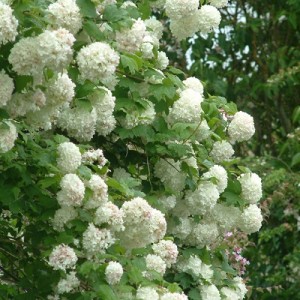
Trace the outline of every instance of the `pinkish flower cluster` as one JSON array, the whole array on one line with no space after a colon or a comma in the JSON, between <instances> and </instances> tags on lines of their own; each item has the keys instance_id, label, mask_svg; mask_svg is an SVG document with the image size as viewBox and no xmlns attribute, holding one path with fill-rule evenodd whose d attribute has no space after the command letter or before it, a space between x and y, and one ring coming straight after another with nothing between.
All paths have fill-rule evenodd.
<instances>
[{"instance_id":1,"label":"pinkish flower cluster","mask_svg":"<svg viewBox=\"0 0 300 300\"><path fill-rule=\"evenodd\" d=\"M250 262L245 258L241 255L242 251L242 248L238 247L234 247L233 251L231 252L227 250L226 251L227 254L232 263L233 267L239 272L239 275L244 275L246 270L246 266L250 264Z\"/></svg>"}]
</instances>

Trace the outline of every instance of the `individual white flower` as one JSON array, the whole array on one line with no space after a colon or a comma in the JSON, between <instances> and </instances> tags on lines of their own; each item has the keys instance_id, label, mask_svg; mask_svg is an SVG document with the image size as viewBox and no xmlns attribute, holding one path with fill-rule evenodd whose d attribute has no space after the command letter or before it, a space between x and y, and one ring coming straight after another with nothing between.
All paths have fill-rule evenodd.
<instances>
[{"instance_id":1,"label":"individual white flower","mask_svg":"<svg viewBox=\"0 0 300 300\"><path fill-rule=\"evenodd\" d=\"M49 265L53 267L54 270L61 270L65 271L70 268L74 268L78 259L76 254L74 250L70 247L66 245L62 244L57 246L56 246L51 253L49 257Z\"/></svg>"},{"instance_id":2,"label":"individual white flower","mask_svg":"<svg viewBox=\"0 0 300 300\"><path fill-rule=\"evenodd\" d=\"M75 272L71 272L65 276L67 277L63 279L61 279L58 283L57 288L57 292L58 294L69 293L71 292L78 287L79 287L80 283L80 282L76 276L76 274Z\"/></svg>"},{"instance_id":3,"label":"individual white flower","mask_svg":"<svg viewBox=\"0 0 300 300\"><path fill-rule=\"evenodd\" d=\"M147 28L147 32L151 37L153 39L154 45L159 46L159 40L162 38L163 34L163 24L154 17L145 20L145 24Z\"/></svg>"},{"instance_id":4,"label":"individual white flower","mask_svg":"<svg viewBox=\"0 0 300 300\"><path fill-rule=\"evenodd\" d=\"M201 286L199 287L202 299L205 300L221 300L221 297L219 291L216 286L212 284L213 285L207 285Z\"/></svg>"},{"instance_id":5,"label":"individual white flower","mask_svg":"<svg viewBox=\"0 0 300 300\"><path fill-rule=\"evenodd\" d=\"M83 234L82 244L84 248L88 255L88 256L92 256L97 254L101 254L105 253L106 249L113 245L115 241L115 239L110 230L109 230L105 228L100 229L94 226L94 224L90 223L87 229Z\"/></svg>"},{"instance_id":6,"label":"individual white flower","mask_svg":"<svg viewBox=\"0 0 300 300\"><path fill-rule=\"evenodd\" d=\"M199 248L203 248L204 246L208 246L215 242L218 238L219 234L218 226L214 223L210 223L200 224L201 223L194 225L193 231L191 235L191 239L189 242Z\"/></svg>"},{"instance_id":7,"label":"individual white flower","mask_svg":"<svg viewBox=\"0 0 300 300\"><path fill-rule=\"evenodd\" d=\"M99 207L104 204L108 201L108 187L104 180L98 175L96 174L92 174L91 178L87 184L87 187L91 189L93 192L92 196L91 196L85 204L85 208L90 209L98 208Z\"/></svg>"},{"instance_id":8,"label":"individual white flower","mask_svg":"<svg viewBox=\"0 0 300 300\"><path fill-rule=\"evenodd\" d=\"M148 273L147 271L151 271L154 271L158 273L163 276L165 274L166 268L166 264L163 259L159 256L157 255L149 254L145 257L147 272L144 272L144 276L150 279L151 280L152 278L151 273Z\"/></svg>"},{"instance_id":9,"label":"individual white flower","mask_svg":"<svg viewBox=\"0 0 300 300\"><path fill-rule=\"evenodd\" d=\"M238 294L235 290L227 287L222 287L220 291L222 296L222 300L224 299L225 300L241 300L241 299Z\"/></svg>"},{"instance_id":10,"label":"individual white flower","mask_svg":"<svg viewBox=\"0 0 300 300\"><path fill-rule=\"evenodd\" d=\"M185 123L199 123L201 120L201 113L203 112L201 107L201 103L203 100L201 94L191 89L187 89L181 92L180 97L174 104L169 113L168 120L171 124L180 123L180 122Z\"/></svg>"},{"instance_id":11,"label":"individual white flower","mask_svg":"<svg viewBox=\"0 0 300 300\"><path fill-rule=\"evenodd\" d=\"M99 135L106 136L112 132L116 127L116 123L117 123L115 118L112 114L104 115L104 114L100 117L102 118L97 118L96 129L96 131Z\"/></svg>"},{"instance_id":12,"label":"individual white flower","mask_svg":"<svg viewBox=\"0 0 300 300\"><path fill-rule=\"evenodd\" d=\"M3 120L2 122L0 130L0 153L4 153L10 150L14 147L15 142L18 136L17 130L15 126L12 122L7 120Z\"/></svg>"},{"instance_id":13,"label":"individual white flower","mask_svg":"<svg viewBox=\"0 0 300 300\"><path fill-rule=\"evenodd\" d=\"M172 159L160 159L155 165L154 170L155 176L159 178L162 182L164 184L165 188L177 194L181 192L184 189L186 176L181 170L180 163L179 161L176 162Z\"/></svg>"},{"instance_id":14,"label":"individual white flower","mask_svg":"<svg viewBox=\"0 0 300 300\"><path fill-rule=\"evenodd\" d=\"M235 114L233 118L228 127L228 133L230 138L233 142L237 141L238 142L246 141L248 140L254 135L255 131L254 122L253 117L248 114L244 112L240 111Z\"/></svg>"},{"instance_id":15,"label":"individual white flower","mask_svg":"<svg viewBox=\"0 0 300 300\"><path fill-rule=\"evenodd\" d=\"M214 178L218 181L216 183L219 193L223 193L226 188L228 183L228 177L227 172L223 167L218 165L214 165L214 166L210 168L208 172L204 173L203 176L204 179L209 179Z\"/></svg>"},{"instance_id":16,"label":"individual white flower","mask_svg":"<svg viewBox=\"0 0 300 300\"><path fill-rule=\"evenodd\" d=\"M63 231L64 227L65 224L70 221L76 218L78 215L77 211L71 206L64 206L62 207L56 211L52 221L53 227L55 230L59 231Z\"/></svg>"},{"instance_id":17,"label":"individual white flower","mask_svg":"<svg viewBox=\"0 0 300 300\"><path fill-rule=\"evenodd\" d=\"M81 29L82 25L82 21L79 8L77 5L75 0L57 0L56 2L49 5L46 11L49 15L49 19L50 19L52 25L56 27L61 27L65 28L71 32L73 34L75 34Z\"/></svg>"},{"instance_id":18,"label":"individual white flower","mask_svg":"<svg viewBox=\"0 0 300 300\"><path fill-rule=\"evenodd\" d=\"M66 130L69 136L74 138L80 142L86 142L91 140L95 133L97 117L97 114L95 109L90 110L85 107L76 107L74 108L65 108L59 116L57 124L61 129Z\"/></svg>"},{"instance_id":19,"label":"individual white flower","mask_svg":"<svg viewBox=\"0 0 300 300\"><path fill-rule=\"evenodd\" d=\"M76 145L71 142L64 142L59 145L57 149L58 153L57 161L57 165L60 170L65 173L72 173L76 171L77 169L81 164L81 154L79 149Z\"/></svg>"},{"instance_id":20,"label":"individual white flower","mask_svg":"<svg viewBox=\"0 0 300 300\"><path fill-rule=\"evenodd\" d=\"M186 217L186 218L179 217L179 221L180 223L175 225L175 227L173 223L172 225L174 226L168 226L168 231L174 235L176 237L182 240L184 240L191 234L193 227L191 219Z\"/></svg>"},{"instance_id":21,"label":"individual white flower","mask_svg":"<svg viewBox=\"0 0 300 300\"><path fill-rule=\"evenodd\" d=\"M123 222L123 217L121 212L119 208L111 202L107 202L101 206L96 210L95 215L94 223L97 225L101 225L105 223L109 224L112 228L112 229L116 231L120 231L124 229Z\"/></svg>"},{"instance_id":22,"label":"individual white flower","mask_svg":"<svg viewBox=\"0 0 300 300\"><path fill-rule=\"evenodd\" d=\"M247 208L245 208L241 216L240 222L239 226L242 231L248 234L254 233L258 231L261 228L263 219L261 212L261 210L258 206L254 204L250 204Z\"/></svg>"},{"instance_id":23,"label":"individual white flower","mask_svg":"<svg viewBox=\"0 0 300 300\"><path fill-rule=\"evenodd\" d=\"M125 1L121 6L121 8L126 9L128 7L136 7L134 8L138 7L131 1Z\"/></svg>"},{"instance_id":24,"label":"individual white flower","mask_svg":"<svg viewBox=\"0 0 300 300\"><path fill-rule=\"evenodd\" d=\"M162 240L158 243L153 245L152 248L155 254L159 256L163 259L167 266L167 267L171 267L172 264L176 263L178 252L177 245L173 242L169 240Z\"/></svg>"},{"instance_id":25,"label":"individual white flower","mask_svg":"<svg viewBox=\"0 0 300 300\"><path fill-rule=\"evenodd\" d=\"M228 0L211 0L209 1L210 5L215 6L217 8L222 8L228 5Z\"/></svg>"},{"instance_id":26,"label":"individual white flower","mask_svg":"<svg viewBox=\"0 0 300 300\"><path fill-rule=\"evenodd\" d=\"M143 58L148 59L150 59L154 57L153 51L154 47L153 46L153 42L145 42L145 40L142 44L140 49L142 54Z\"/></svg>"},{"instance_id":27,"label":"individual white flower","mask_svg":"<svg viewBox=\"0 0 300 300\"><path fill-rule=\"evenodd\" d=\"M254 204L256 203L261 199L262 195L262 186L261 179L257 174L253 173L244 173L246 174L241 174L238 178L239 181L241 185L242 191L242 195L241 193L242 198L250 204Z\"/></svg>"},{"instance_id":28,"label":"individual white flower","mask_svg":"<svg viewBox=\"0 0 300 300\"><path fill-rule=\"evenodd\" d=\"M185 294L181 293L167 293L163 295L162 295L160 299L161 300L188 300L188 298Z\"/></svg>"},{"instance_id":29,"label":"individual white flower","mask_svg":"<svg viewBox=\"0 0 300 300\"><path fill-rule=\"evenodd\" d=\"M190 210L192 214L198 215L202 215L205 214L210 211L214 207L217 202L219 198L219 193L217 187L213 183L209 182L203 182L198 185L197 189L193 192L192 191L188 191L186 195L186 200Z\"/></svg>"},{"instance_id":30,"label":"individual white flower","mask_svg":"<svg viewBox=\"0 0 300 300\"><path fill-rule=\"evenodd\" d=\"M200 94L203 95L204 89L203 85L200 80L194 77L190 77L183 81L184 86L188 89L191 89Z\"/></svg>"},{"instance_id":31,"label":"individual white flower","mask_svg":"<svg viewBox=\"0 0 300 300\"><path fill-rule=\"evenodd\" d=\"M101 168L106 165L106 164L108 161L104 156L103 151L100 149L95 149L97 150L92 149L83 153L82 158L82 163L90 164L97 163L98 167Z\"/></svg>"},{"instance_id":32,"label":"individual white flower","mask_svg":"<svg viewBox=\"0 0 300 300\"><path fill-rule=\"evenodd\" d=\"M18 24L18 20L13 16L13 12L10 6L0 2L0 45L15 41L15 39L18 33L17 30Z\"/></svg>"},{"instance_id":33,"label":"individual white flower","mask_svg":"<svg viewBox=\"0 0 300 300\"><path fill-rule=\"evenodd\" d=\"M143 198L138 197L124 203L121 208L125 229L120 235L121 243L127 248L139 248L147 246L148 244L156 242L163 238L166 232L166 221L163 214L159 211L151 207Z\"/></svg>"},{"instance_id":34,"label":"individual white flower","mask_svg":"<svg viewBox=\"0 0 300 300\"><path fill-rule=\"evenodd\" d=\"M231 159L234 153L234 150L231 144L224 140L220 141L218 141L213 144L213 148L211 152L210 153L211 156L216 163L220 163L224 161L227 161Z\"/></svg>"},{"instance_id":35,"label":"individual white flower","mask_svg":"<svg viewBox=\"0 0 300 300\"><path fill-rule=\"evenodd\" d=\"M193 12L198 10L199 5L199 1L197 0L166 0L165 6L165 10L168 17L172 19L178 19L183 17L187 17L188 18Z\"/></svg>"},{"instance_id":36,"label":"individual white flower","mask_svg":"<svg viewBox=\"0 0 300 300\"><path fill-rule=\"evenodd\" d=\"M241 214L241 212L239 208L232 206L226 206L225 204L219 203L215 205L215 206L208 217L208 219L210 219L216 222L224 232L227 232L232 230L238 226L238 224Z\"/></svg>"},{"instance_id":37,"label":"individual white flower","mask_svg":"<svg viewBox=\"0 0 300 300\"><path fill-rule=\"evenodd\" d=\"M161 51L158 51L157 55L157 59L156 66L159 70L163 70L167 68L169 64L169 60L165 52Z\"/></svg>"},{"instance_id":38,"label":"individual white flower","mask_svg":"<svg viewBox=\"0 0 300 300\"><path fill-rule=\"evenodd\" d=\"M14 86L13 79L8 76L3 69L0 72L0 107L1 107L5 106L7 102L11 99L14 88Z\"/></svg>"},{"instance_id":39,"label":"individual white flower","mask_svg":"<svg viewBox=\"0 0 300 300\"><path fill-rule=\"evenodd\" d=\"M75 86L76 86L69 77L67 73L58 73L57 78L56 78L48 83L46 93L47 99L47 103L53 105L61 105L65 103L70 103L75 95Z\"/></svg>"},{"instance_id":40,"label":"individual white flower","mask_svg":"<svg viewBox=\"0 0 300 300\"><path fill-rule=\"evenodd\" d=\"M164 210L168 211L174 208L176 204L176 196L172 195L170 196L165 196L158 198L158 202L164 209Z\"/></svg>"},{"instance_id":41,"label":"individual white flower","mask_svg":"<svg viewBox=\"0 0 300 300\"><path fill-rule=\"evenodd\" d=\"M57 199L58 203L62 206L72 206L77 207L82 205L83 197L84 199L85 188L83 183L79 177L75 174L65 174L60 183L61 189L57 194Z\"/></svg>"},{"instance_id":42,"label":"individual white flower","mask_svg":"<svg viewBox=\"0 0 300 300\"><path fill-rule=\"evenodd\" d=\"M155 289L152 287L139 287L137 290L136 299L139 300L150 300L148 299L155 300L159 300L159 296Z\"/></svg>"},{"instance_id":43,"label":"individual white flower","mask_svg":"<svg viewBox=\"0 0 300 300\"><path fill-rule=\"evenodd\" d=\"M105 270L105 274L106 280L110 285L115 285L119 283L123 274L123 268L121 264L117 262L113 261L110 261L107 266Z\"/></svg>"},{"instance_id":44,"label":"individual white flower","mask_svg":"<svg viewBox=\"0 0 300 300\"><path fill-rule=\"evenodd\" d=\"M187 17L183 17L179 19L171 19L170 25L170 29L174 37L179 41L183 40L189 37L192 37L198 30L199 32L199 11L195 10L194 12Z\"/></svg>"},{"instance_id":45,"label":"individual white flower","mask_svg":"<svg viewBox=\"0 0 300 300\"><path fill-rule=\"evenodd\" d=\"M124 51L128 52L133 53L139 50L141 46L146 35L148 35L144 21L139 18L139 19L135 20L131 28L130 29L126 29L116 32L116 36L117 48L120 51Z\"/></svg>"},{"instance_id":46,"label":"individual white flower","mask_svg":"<svg viewBox=\"0 0 300 300\"><path fill-rule=\"evenodd\" d=\"M221 15L217 8L211 5L202 5L199 11L199 29L201 33L208 33L212 31L213 30L217 29L221 21Z\"/></svg>"},{"instance_id":47,"label":"individual white flower","mask_svg":"<svg viewBox=\"0 0 300 300\"><path fill-rule=\"evenodd\" d=\"M78 64L79 70L83 79L88 79L95 82L101 81L105 78L113 76L119 63L120 58L118 53L112 49L110 45L102 42L96 42L82 48L79 52L76 59Z\"/></svg>"},{"instance_id":48,"label":"individual white flower","mask_svg":"<svg viewBox=\"0 0 300 300\"><path fill-rule=\"evenodd\" d=\"M238 294L240 298L238 299L240 300L244 299L245 296L248 291L245 284L244 283L242 278L237 276L233 278L235 287Z\"/></svg>"}]
</instances>

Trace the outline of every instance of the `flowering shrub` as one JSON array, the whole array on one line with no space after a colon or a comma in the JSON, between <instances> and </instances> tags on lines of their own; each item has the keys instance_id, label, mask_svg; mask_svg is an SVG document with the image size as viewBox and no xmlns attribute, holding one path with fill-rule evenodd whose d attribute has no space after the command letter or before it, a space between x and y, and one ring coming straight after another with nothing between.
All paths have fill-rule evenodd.
<instances>
[{"instance_id":1,"label":"flowering shrub","mask_svg":"<svg viewBox=\"0 0 300 300\"><path fill-rule=\"evenodd\" d=\"M199 31L206 33L218 26L221 16L217 8L226 5L228 1L208 1L207 5L195 1L121 1L73 0L52 2L43 0L25 1L1 1L0 11L1 129L0 142L2 175L0 180L1 230L0 260L1 278L0 293L4 298L35 299L208 299L244 299L247 290L238 270L229 264L230 255L223 238L231 231L241 231L248 234L259 231L263 217L257 203L261 196L261 182L259 177L248 169L238 166L233 147L235 143L249 140L254 134L253 118L245 112L238 112L235 105L218 96L206 96L201 81L196 78L189 78L180 70L168 65L168 57L158 48L163 30L169 30L153 16L158 9L170 19L170 30L177 39L184 39Z\"/></svg>"}]
</instances>

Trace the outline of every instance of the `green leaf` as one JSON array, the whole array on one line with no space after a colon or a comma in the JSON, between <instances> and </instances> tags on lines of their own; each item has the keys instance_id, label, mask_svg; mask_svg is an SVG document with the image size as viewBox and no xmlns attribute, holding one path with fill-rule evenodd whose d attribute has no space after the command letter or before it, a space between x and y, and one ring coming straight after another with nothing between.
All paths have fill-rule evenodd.
<instances>
[{"instance_id":1,"label":"green leaf","mask_svg":"<svg viewBox=\"0 0 300 300\"><path fill-rule=\"evenodd\" d=\"M296 154L295 154L292 159L291 166L292 167L296 166L296 165L300 164L300 152Z\"/></svg>"},{"instance_id":2,"label":"green leaf","mask_svg":"<svg viewBox=\"0 0 300 300\"><path fill-rule=\"evenodd\" d=\"M90 0L76 0L76 2L79 8L80 8L81 14L84 17L96 18L97 16L97 14L94 3Z\"/></svg>"},{"instance_id":3,"label":"green leaf","mask_svg":"<svg viewBox=\"0 0 300 300\"><path fill-rule=\"evenodd\" d=\"M97 293L97 295L101 297L100 299L107 300L117 300L118 298L112 289L109 285L103 285L105 284L99 285L97 282L94 286L95 289Z\"/></svg>"},{"instance_id":4,"label":"green leaf","mask_svg":"<svg viewBox=\"0 0 300 300\"><path fill-rule=\"evenodd\" d=\"M126 10L118 8L116 5L107 5L103 13L103 18L107 21L111 22L115 22L119 21L123 19L127 16L127 14Z\"/></svg>"},{"instance_id":5,"label":"green leaf","mask_svg":"<svg viewBox=\"0 0 300 300\"><path fill-rule=\"evenodd\" d=\"M201 299L201 297L199 289L193 288L193 290L192 288L188 294L189 299L193 300L197 300Z\"/></svg>"},{"instance_id":6,"label":"green leaf","mask_svg":"<svg viewBox=\"0 0 300 300\"><path fill-rule=\"evenodd\" d=\"M88 35L96 41L103 41L105 39L105 35L101 32L99 28L94 21L88 20L84 23L83 28L88 34Z\"/></svg>"}]
</instances>

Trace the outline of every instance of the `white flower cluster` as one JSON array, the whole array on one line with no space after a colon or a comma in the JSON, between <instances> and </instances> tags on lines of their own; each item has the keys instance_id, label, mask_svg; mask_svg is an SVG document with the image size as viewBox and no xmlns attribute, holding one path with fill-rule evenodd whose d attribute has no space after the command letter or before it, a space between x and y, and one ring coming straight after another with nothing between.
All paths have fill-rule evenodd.
<instances>
[{"instance_id":1,"label":"white flower cluster","mask_svg":"<svg viewBox=\"0 0 300 300\"><path fill-rule=\"evenodd\" d=\"M123 268L121 264L117 262L113 261L110 261L105 270L106 281L111 285L115 285L119 283L123 274Z\"/></svg>"},{"instance_id":2,"label":"white flower cluster","mask_svg":"<svg viewBox=\"0 0 300 300\"><path fill-rule=\"evenodd\" d=\"M201 94L193 89L188 88L182 91L181 91L179 99L175 102L169 113L168 120L170 124L181 123L179 122L186 123L199 123L201 120L201 113L203 112L201 106L201 102L204 100Z\"/></svg>"},{"instance_id":3,"label":"white flower cluster","mask_svg":"<svg viewBox=\"0 0 300 300\"><path fill-rule=\"evenodd\" d=\"M58 294L69 293L73 291L80 285L80 282L76 276L76 274L75 272L71 272L65 276L67 277L63 279L61 279L58 283L57 288L57 292Z\"/></svg>"},{"instance_id":4,"label":"white flower cluster","mask_svg":"<svg viewBox=\"0 0 300 300\"><path fill-rule=\"evenodd\" d=\"M227 171L221 166L216 165L212 167L211 167L208 172L204 173L203 176L204 179L209 179L214 178L218 181L216 183L219 194L220 193L224 192L225 188L226 189L228 181Z\"/></svg>"},{"instance_id":5,"label":"white flower cluster","mask_svg":"<svg viewBox=\"0 0 300 300\"><path fill-rule=\"evenodd\" d=\"M161 300L188 300L188 298L185 294L181 293L167 293L163 295L162 295L160 299Z\"/></svg>"},{"instance_id":6,"label":"white flower cluster","mask_svg":"<svg viewBox=\"0 0 300 300\"><path fill-rule=\"evenodd\" d=\"M178 252L177 245L173 242L169 240L162 240L158 243L153 245L152 248L155 254L161 257L165 263L167 267L171 267L172 264L176 263Z\"/></svg>"},{"instance_id":7,"label":"white flower cluster","mask_svg":"<svg viewBox=\"0 0 300 300\"><path fill-rule=\"evenodd\" d=\"M157 242L163 238L166 232L166 221L163 214L158 210L151 207L145 199L138 197L124 203L121 208L125 229L120 235L120 239L122 244L127 248L139 248L144 247L151 243Z\"/></svg>"},{"instance_id":8,"label":"white flower cluster","mask_svg":"<svg viewBox=\"0 0 300 300\"><path fill-rule=\"evenodd\" d=\"M90 257L97 254L105 253L106 249L113 245L115 241L115 239L110 230L109 230L105 228L100 229L96 227L95 226L94 224L90 223L87 229L83 234L82 243L83 247L86 252Z\"/></svg>"},{"instance_id":9,"label":"white flower cluster","mask_svg":"<svg viewBox=\"0 0 300 300\"><path fill-rule=\"evenodd\" d=\"M238 142L246 141L248 140L254 135L255 131L253 117L246 113L245 112L239 111L234 116L228 127L228 133L230 138L233 142L237 141Z\"/></svg>"},{"instance_id":10,"label":"white flower cluster","mask_svg":"<svg viewBox=\"0 0 300 300\"><path fill-rule=\"evenodd\" d=\"M108 201L108 188L106 183L105 182L99 175L93 174L91 178L87 184L87 187L91 189L93 193L91 197L89 199L85 204L85 208L90 209L98 208L99 207L104 204Z\"/></svg>"},{"instance_id":11,"label":"white flower cluster","mask_svg":"<svg viewBox=\"0 0 300 300\"><path fill-rule=\"evenodd\" d=\"M98 134L105 136L111 133L114 129L116 125L116 121L113 115L115 104L115 98L112 94L111 91L104 87L102 87L97 89L89 98L92 104L95 109L97 115L96 124L96 130Z\"/></svg>"},{"instance_id":12,"label":"white flower cluster","mask_svg":"<svg viewBox=\"0 0 300 300\"><path fill-rule=\"evenodd\" d=\"M186 176L181 170L181 164L178 160L176 163L173 159L160 159L155 165L155 176L159 178L162 182L167 190L173 191L175 195L179 193L184 189Z\"/></svg>"},{"instance_id":13,"label":"white flower cluster","mask_svg":"<svg viewBox=\"0 0 300 300\"><path fill-rule=\"evenodd\" d=\"M55 230L59 231L63 231L64 227L65 224L70 221L76 218L78 215L77 211L71 206L64 206L62 207L56 211L52 221L53 226Z\"/></svg>"},{"instance_id":14,"label":"white flower cluster","mask_svg":"<svg viewBox=\"0 0 300 300\"><path fill-rule=\"evenodd\" d=\"M11 99L14 88L14 84L12 78L11 78L6 74L4 70L3 70L1 71L0 72L0 107L1 107L5 106L7 102Z\"/></svg>"},{"instance_id":15,"label":"white flower cluster","mask_svg":"<svg viewBox=\"0 0 300 300\"><path fill-rule=\"evenodd\" d=\"M55 247L49 257L49 265L53 267L54 270L61 270L65 271L70 268L74 268L78 259L76 254L74 250L70 247L66 245L62 244Z\"/></svg>"},{"instance_id":16,"label":"white flower cluster","mask_svg":"<svg viewBox=\"0 0 300 300\"><path fill-rule=\"evenodd\" d=\"M207 223L200 224L202 223L196 224L195 224L192 230L192 232L190 236L186 241L192 245L194 245L198 248L203 248L204 246L208 246L215 242L219 236L219 230L217 224L207 222Z\"/></svg>"},{"instance_id":17,"label":"white flower cluster","mask_svg":"<svg viewBox=\"0 0 300 300\"><path fill-rule=\"evenodd\" d=\"M211 5L216 7L217 8L222 8L227 6L228 4L228 0L210 0L209 3Z\"/></svg>"},{"instance_id":18,"label":"white flower cluster","mask_svg":"<svg viewBox=\"0 0 300 300\"><path fill-rule=\"evenodd\" d=\"M86 142L91 140L95 133L95 130L97 118L96 110L94 109L90 110L84 107L76 107L74 108L67 108L63 110L59 117L57 124L61 129L66 130L69 136L74 138L80 142Z\"/></svg>"},{"instance_id":19,"label":"white flower cluster","mask_svg":"<svg viewBox=\"0 0 300 300\"><path fill-rule=\"evenodd\" d=\"M213 144L213 147L210 153L210 155L216 163L220 163L224 161L227 161L231 159L234 153L234 150L231 144L228 142L224 140L220 141L218 141Z\"/></svg>"},{"instance_id":20,"label":"white flower cluster","mask_svg":"<svg viewBox=\"0 0 300 300\"><path fill-rule=\"evenodd\" d=\"M100 149L95 149L97 150L91 149L93 150L89 150L83 153L82 158L82 163L85 164L90 164L97 163L97 166L100 168L104 167L107 162L107 160L104 156L103 151Z\"/></svg>"},{"instance_id":21,"label":"white flower cluster","mask_svg":"<svg viewBox=\"0 0 300 300\"><path fill-rule=\"evenodd\" d=\"M219 198L219 193L216 185L210 182L203 182L198 185L197 189L193 192L192 191L188 191L186 195L186 201L189 207L189 210L194 214L199 215L203 215L209 212L214 207L217 202Z\"/></svg>"},{"instance_id":22,"label":"white flower cluster","mask_svg":"<svg viewBox=\"0 0 300 300\"><path fill-rule=\"evenodd\" d=\"M59 0L49 5L46 11L49 15L49 19L53 27L61 27L65 28L73 34L75 34L80 30L82 26L82 21L79 8L77 5L75 0Z\"/></svg>"},{"instance_id":23,"label":"white flower cluster","mask_svg":"<svg viewBox=\"0 0 300 300\"><path fill-rule=\"evenodd\" d=\"M205 285L200 287L200 291L202 299L205 300L221 300L220 292L216 286L212 284L213 285Z\"/></svg>"},{"instance_id":24,"label":"white flower cluster","mask_svg":"<svg viewBox=\"0 0 300 300\"><path fill-rule=\"evenodd\" d=\"M241 174L238 179L241 184L242 192L241 197L250 204L254 204L258 202L261 199L262 195L262 186L261 179L257 174L253 173L247 173L245 174Z\"/></svg>"},{"instance_id":25,"label":"white flower cluster","mask_svg":"<svg viewBox=\"0 0 300 300\"><path fill-rule=\"evenodd\" d=\"M163 259L159 256L157 255L149 254L145 257L147 272L146 270L143 274L145 277L151 280L152 278L152 274L147 271L150 271L154 271L158 273L163 276L165 274L166 268L166 264Z\"/></svg>"},{"instance_id":26,"label":"white flower cluster","mask_svg":"<svg viewBox=\"0 0 300 300\"><path fill-rule=\"evenodd\" d=\"M137 289L136 298L138 300L150 300L148 299L155 300L159 300L159 296L156 290L152 287L140 287Z\"/></svg>"},{"instance_id":27,"label":"white flower cluster","mask_svg":"<svg viewBox=\"0 0 300 300\"><path fill-rule=\"evenodd\" d=\"M35 37L30 37L24 38L17 42L11 50L8 60L12 65L14 71L21 75L30 75L34 76L36 80L40 81L45 67L49 68L55 71L61 71L70 63L73 56L73 52L72 47L75 40L74 36L70 32L63 28L51 31L47 30Z\"/></svg>"},{"instance_id":28,"label":"white flower cluster","mask_svg":"<svg viewBox=\"0 0 300 300\"><path fill-rule=\"evenodd\" d=\"M247 208L245 208L241 216L239 226L242 231L248 234L250 234L256 232L261 228L263 219L262 215L261 210L258 206L254 204L250 204Z\"/></svg>"},{"instance_id":29,"label":"white flower cluster","mask_svg":"<svg viewBox=\"0 0 300 300\"><path fill-rule=\"evenodd\" d=\"M0 153L4 153L10 150L14 147L15 142L18 136L17 130L15 126L11 121L5 120L4 120L0 126Z\"/></svg>"},{"instance_id":30,"label":"white flower cluster","mask_svg":"<svg viewBox=\"0 0 300 300\"><path fill-rule=\"evenodd\" d=\"M17 30L18 24L18 20L13 16L13 12L10 6L4 3L0 2L0 46L9 42L15 41L15 39L18 33Z\"/></svg>"},{"instance_id":31,"label":"white flower cluster","mask_svg":"<svg viewBox=\"0 0 300 300\"><path fill-rule=\"evenodd\" d=\"M179 40L185 39L185 38L193 36L196 32L200 31L202 33L208 33L215 29L217 29L220 23L221 19L221 14L215 6L209 5L202 5L199 10L199 1L195 0L167 0L165 6L166 13L170 20L170 28L173 35Z\"/></svg>"},{"instance_id":32,"label":"white flower cluster","mask_svg":"<svg viewBox=\"0 0 300 300\"><path fill-rule=\"evenodd\" d=\"M77 207L82 205L83 197L84 199L85 188L83 183L79 177L75 174L66 174L62 179L60 184L61 188L57 195L57 199L58 203L62 206L70 206Z\"/></svg>"},{"instance_id":33,"label":"white flower cluster","mask_svg":"<svg viewBox=\"0 0 300 300\"><path fill-rule=\"evenodd\" d=\"M87 79L96 82L102 81L101 82L106 85L114 78L114 74L119 63L120 58L118 53L111 48L111 46L106 43L100 42L96 42L84 47L78 53L76 61L77 61L79 70L83 79Z\"/></svg>"},{"instance_id":34,"label":"white flower cluster","mask_svg":"<svg viewBox=\"0 0 300 300\"><path fill-rule=\"evenodd\" d=\"M64 173L75 173L77 169L81 164L81 154L79 148L74 144L70 142L64 142L59 145L57 149L58 152L57 163L58 168Z\"/></svg>"}]
</instances>

